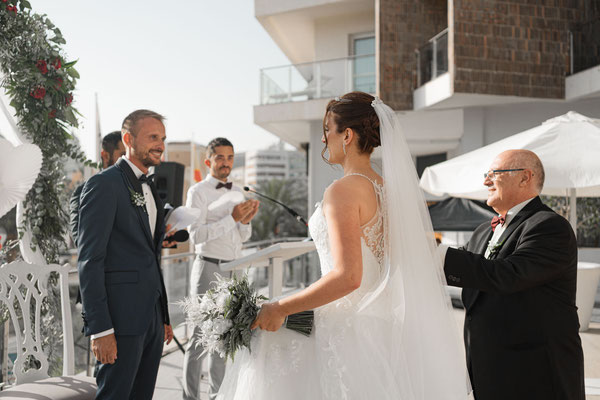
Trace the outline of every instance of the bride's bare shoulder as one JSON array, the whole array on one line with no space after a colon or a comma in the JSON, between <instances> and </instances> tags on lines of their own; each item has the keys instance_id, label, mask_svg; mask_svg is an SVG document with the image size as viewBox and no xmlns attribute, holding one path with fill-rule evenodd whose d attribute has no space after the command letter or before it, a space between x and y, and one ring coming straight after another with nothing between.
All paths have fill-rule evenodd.
<instances>
[{"instance_id":1,"label":"bride's bare shoulder","mask_svg":"<svg viewBox=\"0 0 600 400\"><path fill-rule=\"evenodd\" d=\"M325 190L323 201L324 204L335 204L338 206L344 204L357 204L373 191L371 182L363 177L359 176L347 176L343 178L335 181Z\"/></svg>"}]
</instances>

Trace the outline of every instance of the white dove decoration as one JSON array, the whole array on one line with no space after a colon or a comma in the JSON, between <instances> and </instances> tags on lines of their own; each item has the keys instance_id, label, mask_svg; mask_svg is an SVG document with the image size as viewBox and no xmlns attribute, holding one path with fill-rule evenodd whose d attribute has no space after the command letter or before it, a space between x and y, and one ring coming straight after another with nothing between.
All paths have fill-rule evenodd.
<instances>
[{"instance_id":1,"label":"white dove decoration","mask_svg":"<svg viewBox=\"0 0 600 400\"><path fill-rule=\"evenodd\" d=\"M0 139L0 218L26 197L26 195L33 185L40 171L42 163L42 154L40 149L37 145L31 144L24 144L14 147L8 140Z\"/></svg>"}]
</instances>

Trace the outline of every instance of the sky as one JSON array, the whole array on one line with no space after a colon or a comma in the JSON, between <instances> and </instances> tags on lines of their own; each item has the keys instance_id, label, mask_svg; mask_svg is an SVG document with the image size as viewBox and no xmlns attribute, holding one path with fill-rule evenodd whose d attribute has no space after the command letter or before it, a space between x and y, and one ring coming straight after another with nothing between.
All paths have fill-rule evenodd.
<instances>
[{"instance_id":1,"label":"sky","mask_svg":"<svg viewBox=\"0 0 600 400\"><path fill-rule=\"evenodd\" d=\"M254 16L254 0L230 0L224 1L190 0L171 2L152 0L103 1L61 0L31 0L34 12L47 15L54 24L60 28L67 43L64 47L68 61L78 60L76 67L82 78L77 83L74 105L83 115L82 124L77 134L88 157L95 158L95 93L98 97L102 136L119 128L125 116L136 109L147 108L166 116L167 141L195 141L203 145L216 136L224 136L232 140L237 152L263 148L279 141L276 137L253 123L253 106L259 102L259 70L266 67L290 64L288 60L271 39Z\"/></svg>"}]
</instances>

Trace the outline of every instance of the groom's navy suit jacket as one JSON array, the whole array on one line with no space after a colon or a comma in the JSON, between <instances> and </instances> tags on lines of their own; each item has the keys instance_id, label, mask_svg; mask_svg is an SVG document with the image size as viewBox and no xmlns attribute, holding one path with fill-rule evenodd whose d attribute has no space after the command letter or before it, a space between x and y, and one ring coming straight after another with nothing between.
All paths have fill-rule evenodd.
<instances>
[{"instance_id":1,"label":"groom's navy suit jacket","mask_svg":"<svg viewBox=\"0 0 600 400\"><path fill-rule=\"evenodd\" d=\"M514 217L498 241L501 245L500 250L487 259L483 256L493 232L488 222L477 228L465 249L448 249L444 267L448 284L463 287L463 301L466 311L464 331L468 365L476 400L551 400L584 400L583 357L580 338L578 334L579 324L575 302L577 274L577 246L575 236L568 222L545 205L536 196Z\"/></svg>"},{"instance_id":2,"label":"groom's navy suit jacket","mask_svg":"<svg viewBox=\"0 0 600 400\"><path fill-rule=\"evenodd\" d=\"M78 239L79 260L78 266L83 307L84 329L86 336L114 328L116 335L141 335L147 330L154 316L156 304L160 300L164 323L169 324L166 292L160 267L161 244L165 233L163 205L153 185L151 186L156 204L157 214L154 238L152 237L147 214L144 207L134 205L131 198L132 192L143 193L141 184L125 160L120 159L115 165L91 177L86 183L81 194Z\"/></svg>"}]
</instances>

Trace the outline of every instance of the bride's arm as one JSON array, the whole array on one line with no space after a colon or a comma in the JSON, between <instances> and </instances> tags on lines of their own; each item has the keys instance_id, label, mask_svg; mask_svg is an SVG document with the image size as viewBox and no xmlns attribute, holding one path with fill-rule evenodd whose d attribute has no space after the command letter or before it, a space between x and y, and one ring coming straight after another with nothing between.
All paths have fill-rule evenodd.
<instances>
[{"instance_id":1,"label":"bride's arm","mask_svg":"<svg viewBox=\"0 0 600 400\"><path fill-rule=\"evenodd\" d=\"M278 330L282 325L286 316L302 311L316 308L338 299L352 292L360 286L362 278L362 260L359 206L356 187L350 186L346 180L341 180L334 183L325 193L323 203L323 211L327 221L330 246L333 262L333 269L327 274L307 288L293 295L273 303L264 304L257 318L253 324L252 329L259 327L266 330L273 331Z\"/></svg>"}]
</instances>

